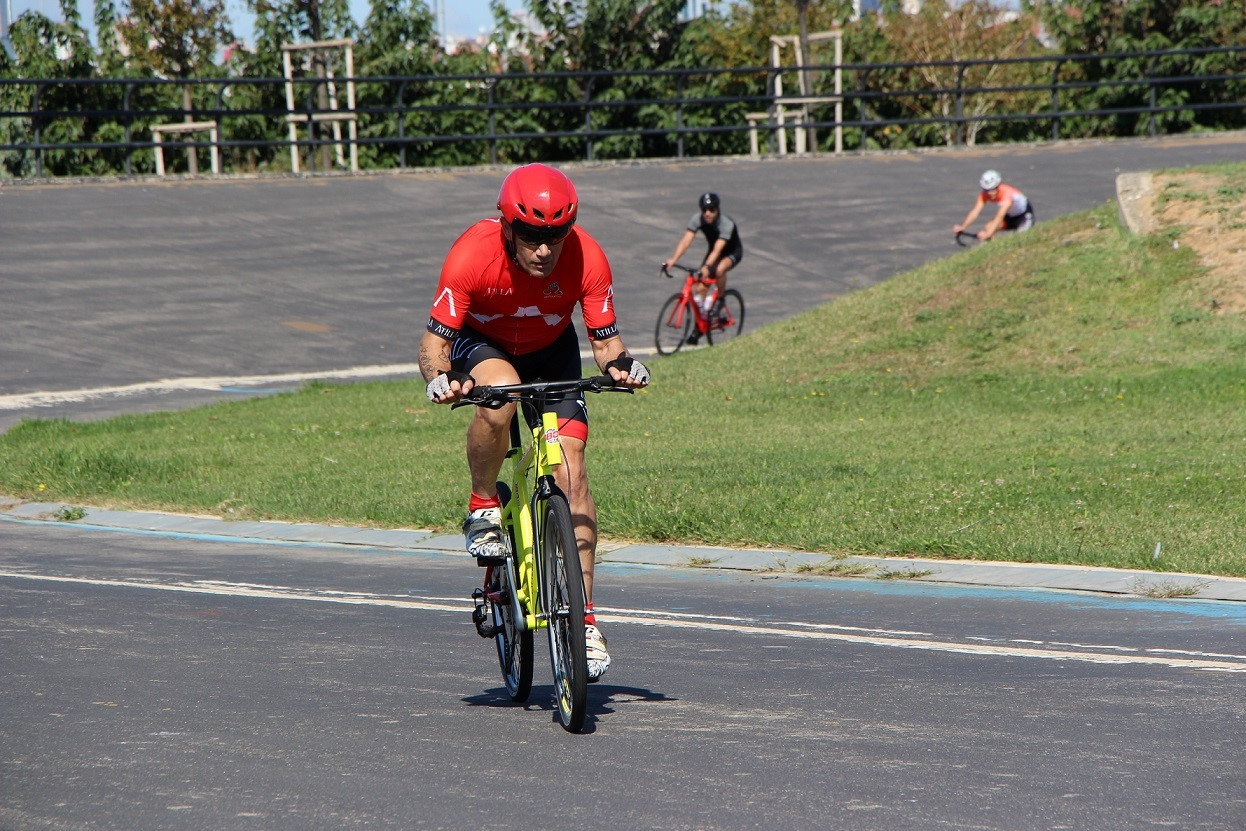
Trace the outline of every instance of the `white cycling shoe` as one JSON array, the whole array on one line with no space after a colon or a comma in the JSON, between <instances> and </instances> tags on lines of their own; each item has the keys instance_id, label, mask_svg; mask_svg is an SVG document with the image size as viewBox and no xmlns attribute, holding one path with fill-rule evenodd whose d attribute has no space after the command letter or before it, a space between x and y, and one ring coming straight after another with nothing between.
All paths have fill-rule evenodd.
<instances>
[{"instance_id":1,"label":"white cycling shoe","mask_svg":"<svg viewBox=\"0 0 1246 831\"><path fill-rule=\"evenodd\" d=\"M463 524L463 532L465 536L468 551L476 558L479 565L492 565L502 562L505 556L500 527L501 511L500 507L486 507L470 512Z\"/></svg>"},{"instance_id":2,"label":"white cycling shoe","mask_svg":"<svg viewBox=\"0 0 1246 831\"><path fill-rule=\"evenodd\" d=\"M587 624L585 630L587 662L587 680L591 683L601 678L611 665L611 659L606 649L606 639L595 625Z\"/></svg>"}]
</instances>

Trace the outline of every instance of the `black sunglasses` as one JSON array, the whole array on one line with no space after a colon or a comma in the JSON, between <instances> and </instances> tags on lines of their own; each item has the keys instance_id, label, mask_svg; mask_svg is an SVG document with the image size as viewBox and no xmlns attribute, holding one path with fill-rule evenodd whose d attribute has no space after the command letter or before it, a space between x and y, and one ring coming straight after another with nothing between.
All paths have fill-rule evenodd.
<instances>
[{"instance_id":1,"label":"black sunglasses","mask_svg":"<svg viewBox=\"0 0 1246 831\"><path fill-rule=\"evenodd\" d=\"M511 227L515 235L527 245L538 247L543 244L553 246L565 240L572 230L574 222L561 226L534 226L520 220L516 220L511 223Z\"/></svg>"}]
</instances>

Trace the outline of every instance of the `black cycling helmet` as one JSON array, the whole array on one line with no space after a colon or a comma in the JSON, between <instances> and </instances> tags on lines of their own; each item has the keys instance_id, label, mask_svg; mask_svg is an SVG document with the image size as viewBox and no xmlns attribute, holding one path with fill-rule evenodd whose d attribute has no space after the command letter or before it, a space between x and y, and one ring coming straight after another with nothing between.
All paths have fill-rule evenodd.
<instances>
[{"instance_id":1,"label":"black cycling helmet","mask_svg":"<svg viewBox=\"0 0 1246 831\"><path fill-rule=\"evenodd\" d=\"M698 201L699 206L701 210L705 210L709 209L718 210L720 205L720 201L719 197L716 193L708 192L701 195Z\"/></svg>"}]
</instances>

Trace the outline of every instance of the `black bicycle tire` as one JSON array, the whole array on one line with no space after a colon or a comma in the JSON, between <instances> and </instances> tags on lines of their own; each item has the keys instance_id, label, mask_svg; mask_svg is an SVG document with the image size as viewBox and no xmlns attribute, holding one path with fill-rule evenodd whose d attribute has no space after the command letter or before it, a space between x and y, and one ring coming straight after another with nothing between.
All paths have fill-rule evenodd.
<instances>
[{"instance_id":1,"label":"black bicycle tire","mask_svg":"<svg viewBox=\"0 0 1246 831\"><path fill-rule=\"evenodd\" d=\"M562 727L569 732L577 733L582 729L587 709L587 661L585 637L585 594L582 570L569 506L563 494L554 493L544 502L541 546L543 607L547 616L551 666L554 678L554 702Z\"/></svg>"},{"instance_id":2,"label":"black bicycle tire","mask_svg":"<svg viewBox=\"0 0 1246 831\"><path fill-rule=\"evenodd\" d=\"M684 319L682 327L674 327L667 324L668 318L673 314L681 299L682 295L677 293L672 295L664 302L655 327L655 345L659 354L665 356L674 354L681 349L692 329L693 325L694 315L690 306L685 311ZM672 335L677 338L672 346L669 342Z\"/></svg>"},{"instance_id":3,"label":"black bicycle tire","mask_svg":"<svg viewBox=\"0 0 1246 831\"><path fill-rule=\"evenodd\" d=\"M492 608L493 623L498 629L495 640L499 665L505 686L512 701L520 704L528 700L531 691L534 667L534 640L532 629L518 629L515 624L510 595L514 588L510 586L509 572L504 564L493 567L500 576L502 603L495 603ZM504 504L509 501L510 489L503 483L498 482L499 500ZM516 550L513 528L508 525L506 530L512 554Z\"/></svg>"},{"instance_id":4,"label":"black bicycle tire","mask_svg":"<svg viewBox=\"0 0 1246 831\"><path fill-rule=\"evenodd\" d=\"M742 332L745 315L745 306L741 293L734 289L728 289L723 292L722 303L726 305L733 319L731 327L727 328L715 328L711 326L707 332L707 340L711 345L722 344L735 338Z\"/></svg>"}]
</instances>

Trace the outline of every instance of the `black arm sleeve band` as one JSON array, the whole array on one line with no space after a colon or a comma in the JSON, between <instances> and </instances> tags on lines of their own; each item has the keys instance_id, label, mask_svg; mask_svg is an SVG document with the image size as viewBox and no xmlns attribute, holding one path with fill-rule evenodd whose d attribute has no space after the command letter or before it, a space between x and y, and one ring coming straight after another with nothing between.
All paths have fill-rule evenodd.
<instances>
[{"instance_id":1,"label":"black arm sleeve band","mask_svg":"<svg viewBox=\"0 0 1246 831\"><path fill-rule=\"evenodd\" d=\"M449 340L453 340L458 336L459 331L448 327L431 317L430 318L426 328L431 333Z\"/></svg>"}]
</instances>

